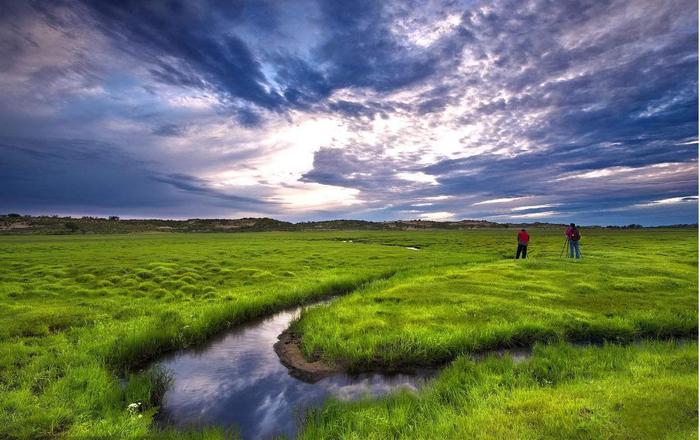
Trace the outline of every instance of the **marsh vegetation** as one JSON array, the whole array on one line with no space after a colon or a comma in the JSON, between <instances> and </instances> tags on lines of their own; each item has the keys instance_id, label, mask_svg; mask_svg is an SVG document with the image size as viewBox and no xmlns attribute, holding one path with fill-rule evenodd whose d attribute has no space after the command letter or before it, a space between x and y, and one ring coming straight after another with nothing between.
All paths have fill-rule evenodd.
<instances>
[{"instance_id":1,"label":"marsh vegetation","mask_svg":"<svg viewBox=\"0 0 700 440\"><path fill-rule=\"evenodd\" d=\"M330 295L345 294L330 306L308 311L293 325L305 354L354 371L400 368L407 365L442 365L444 371L421 391L353 402L329 401L308 413L300 434L303 438L660 438L691 438L697 435L697 229L584 231L582 262L560 259L561 231L533 230L528 261L514 261L514 230L363 232L282 232L231 234L160 234L56 236L2 236L0 242L0 438L221 438L231 434L214 426L203 431L156 429L152 422L169 382L167 373L144 367L164 353L198 344L227 329L285 308ZM533 357L515 364L510 357L475 360L470 354L496 348L534 346ZM128 409L135 402L142 403L135 412Z\"/></svg>"}]
</instances>

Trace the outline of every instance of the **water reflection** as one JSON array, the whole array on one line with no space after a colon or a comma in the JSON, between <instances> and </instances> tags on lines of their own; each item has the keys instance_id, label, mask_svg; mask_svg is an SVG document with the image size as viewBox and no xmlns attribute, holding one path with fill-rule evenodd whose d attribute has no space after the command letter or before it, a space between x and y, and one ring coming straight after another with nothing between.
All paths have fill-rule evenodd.
<instances>
[{"instance_id":1,"label":"water reflection","mask_svg":"<svg viewBox=\"0 0 700 440\"><path fill-rule=\"evenodd\" d=\"M174 381L164 398L159 416L159 421L176 427L233 426L247 439L267 438L284 434L293 437L298 428L299 415L306 408L317 405L330 396L343 400L356 399L365 396L375 397L400 388L416 390L433 374L429 371L422 371L412 375L403 374L389 375L375 373L352 376L340 374L325 378L313 384L305 383L290 376L287 368L282 365L273 349L278 337L300 313L301 307L293 310L280 312L265 319L242 326L198 348L180 351L161 360L159 364L171 371Z\"/></svg>"}]
</instances>

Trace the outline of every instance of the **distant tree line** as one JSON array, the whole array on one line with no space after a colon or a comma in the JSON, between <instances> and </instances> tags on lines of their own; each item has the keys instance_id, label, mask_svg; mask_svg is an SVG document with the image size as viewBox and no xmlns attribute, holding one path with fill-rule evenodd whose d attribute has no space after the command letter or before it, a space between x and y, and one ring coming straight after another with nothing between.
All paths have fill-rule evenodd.
<instances>
[{"instance_id":1,"label":"distant tree line","mask_svg":"<svg viewBox=\"0 0 700 440\"><path fill-rule=\"evenodd\" d=\"M362 220L350 220L346 219L292 223L269 218L163 220L161 219L142 219L134 220L122 219L118 216L100 217L86 216L75 218L69 216L61 217L57 215L45 216L33 216L11 213L0 216L0 234L24 234L28 233L45 234L157 232L245 232L268 231L324 231L357 230L456 230L494 228L507 228L518 229L524 227L546 229L562 228L566 225L539 222L529 223L499 223L483 220L437 221L420 219L377 222ZM639 224L634 223L623 226L613 225L605 226L583 226L587 228L602 228L616 230L634 230L646 228ZM654 228L695 228L698 224L678 224L667 226L659 226Z\"/></svg>"}]
</instances>

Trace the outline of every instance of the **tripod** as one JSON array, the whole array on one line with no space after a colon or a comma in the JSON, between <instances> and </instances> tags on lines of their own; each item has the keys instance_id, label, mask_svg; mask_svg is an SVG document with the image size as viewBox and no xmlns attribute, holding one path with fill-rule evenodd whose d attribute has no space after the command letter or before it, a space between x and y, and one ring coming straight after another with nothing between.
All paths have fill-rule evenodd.
<instances>
[{"instance_id":1,"label":"tripod","mask_svg":"<svg viewBox=\"0 0 700 440\"><path fill-rule=\"evenodd\" d=\"M569 257L574 258L573 255L573 250L570 249L570 245L569 240L568 238L565 238L564 244L560 253L560 259L564 254L566 251L566 257L569 258ZM577 258L582 260L583 256L579 250L578 254Z\"/></svg>"},{"instance_id":2,"label":"tripod","mask_svg":"<svg viewBox=\"0 0 700 440\"><path fill-rule=\"evenodd\" d=\"M569 239L567 238L564 239L564 244L560 253L560 258L564 255L565 249L568 257L569 249L568 251L569 243Z\"/></svg>"}]
</instances>

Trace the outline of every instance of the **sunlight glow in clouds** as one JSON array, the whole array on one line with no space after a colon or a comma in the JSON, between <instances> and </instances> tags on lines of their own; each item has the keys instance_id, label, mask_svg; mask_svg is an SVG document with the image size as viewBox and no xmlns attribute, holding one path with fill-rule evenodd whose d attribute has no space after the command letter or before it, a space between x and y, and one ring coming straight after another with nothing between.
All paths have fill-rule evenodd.
<instances>
[{"instance_id":1,"label":"sunlight glow in clouds","mask_svg":"<svg viewBox=\"0 0 700 440\"><path fill-rule=\"evenodd\" d=\"M685 197L676 197L659 200L652 201L648 203L644 203L635 205L641 207L652 207L662 205L671 205L683 203L697 203L699 197L695 196L687 196Z\"/></svg>"},{"instance_id":2,"label":"sunlight glow in clouds","mask_svg":"<svg viewBox=\"0 0 700 440\"><path fill-rule=\"evenodd\" d=\"M556 206L558 205L556 204L544 204L540 205L523 206L511 208L511 211L520 211L531 210L549 208Z\"/></svg>"},{"instance_id":3,"label":"sunlight glow in clouds","mask_svg":"<svg viewBox=\"0 0 700 440\"><path fill-rule=\"evenodd\" d=\"M430 175L425 174L421 172L401 172L396 175L398 178L411 181L423 183L427 183L433 185L439 185L435 177Z\"/></svg>"},{"instance_id":4,"label":"sunlight glow in clouds","mask_svg":"<svg viewBox=\"0 0 700 440\"><path fill-rule=\"evenodd\" d=\"M558 212L554 211L544 211L540 212L523 214L511 215L507 217L515 219L535 219L552 217L559 214Z\"/></svg>"},{"instance_id":5,"label":"sunlight glow in clouds","mask_svg":"<svg viewBox=\"0 0 700 440\"><path fill-rule=\"evenodd\" d=\"M507 203L524 199L528 198L526 197L514 197L510 198L502 198L486 200L478 202L472 204L473 206L489 204L500 204Z\"/></svg>"},{"instance_id":6,"label":"sunlight glow in clouds","mask_svg":"<svg viewBox=\"0 0 700 440\"><path fill-rule=\"evenodd\" d=\"M291 209L297 210L330 209L335 209L360 203L356 197L360 191L354 189L330 186L311 183L304 183L298 185L287 187L280 189L272 199L274 201L280 201L286 205Z\"/></svg>"},{"instance_id":7,"label":"sunlight glow in clouds","mask_svg":"<svg viewBox=\"0 0 700 440\"><path fill-rule=\"evenodd\" d=\"M446 221L455 220L455 213L451 212L427 212L420 215L419 217L424 220L441 221Z\"/></svg>"}]
</instances>

